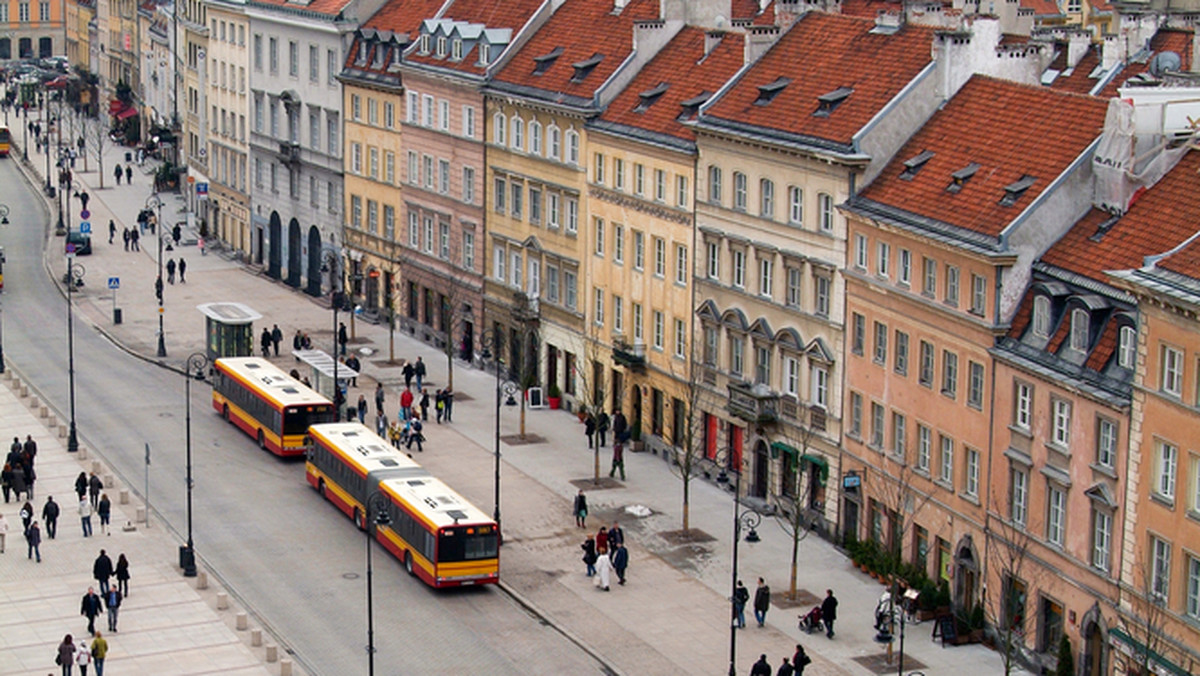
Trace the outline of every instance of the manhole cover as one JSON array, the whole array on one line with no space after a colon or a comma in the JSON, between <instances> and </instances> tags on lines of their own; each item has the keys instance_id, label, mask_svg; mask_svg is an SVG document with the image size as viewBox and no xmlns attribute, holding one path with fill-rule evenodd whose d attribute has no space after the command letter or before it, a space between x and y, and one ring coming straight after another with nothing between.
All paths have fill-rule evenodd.
<instances>
[{"instance_id":1,"label":"manhole cover","mask_svg":"<svg viewBox=\"0 0 1200 676\"><path fill-rule=\"evenodd\" d=\"M343 579L351 580L355 580L360 577L358 573L349 572L342 575Z\"/></svg>"}]
</instances>

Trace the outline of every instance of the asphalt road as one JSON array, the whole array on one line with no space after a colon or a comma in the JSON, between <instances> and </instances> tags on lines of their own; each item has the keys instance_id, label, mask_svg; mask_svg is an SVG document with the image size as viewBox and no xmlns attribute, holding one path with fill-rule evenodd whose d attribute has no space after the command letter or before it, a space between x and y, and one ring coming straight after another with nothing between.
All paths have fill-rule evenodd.
<instances>
[{"instance_id":1,"label":"asphalt road","mask_svg":"<svg viewBox=\"0 0 1200 676\"><path fill-rule=\"evenodd\" d=\"M366 671L365 537L304 482L302 462L282 461L258 449L251 439L219 419L210 406L210 389L202 384L192 387L193 525L197 555L310 672L318 675ZM374 595L376 667L383 674L436 673L600 673L599 664L494 587L437 592L408 577L400 564L377 547L374 551ZM140 493L145 479L144 446L150 444L149 495L152 508L183 540L186 536L185 469L185 398L183 377L127 354L77 318L74 323L76 416L81 443L98 451L124 481ZM0 242L7 254L2 298L4 357L17 365L36 391L65 416L68 410L67 307L43 260L50 215L11 159L0 160L0 202L10 207L10 225L0 227ZM55 254L50 260L55 276L65 271L66 259ZM45 486L41 494L70 493L70 486ZM62 240L51 238L49 245L57 248ZM84 276L89 287L101 282Z\"/></svg>"}]
</instances>

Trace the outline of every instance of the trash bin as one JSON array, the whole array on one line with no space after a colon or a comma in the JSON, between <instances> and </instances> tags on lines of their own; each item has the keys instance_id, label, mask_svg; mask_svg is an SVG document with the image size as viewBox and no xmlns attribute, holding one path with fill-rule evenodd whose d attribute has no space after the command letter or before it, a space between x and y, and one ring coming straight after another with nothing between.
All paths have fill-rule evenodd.
<instances>
[{"instance_id":1,"label":"trash bin","mask_svg":"<svg viewBox=\"0 0 1200 676\"><path fill-rule=\"evenodd\" d=\"M132 152L125 152L124 157L126 162L131 162L132 160Z\"/></svg>"},{"instance_id":2,"label":"trash bin","mask_svg":"<svg viewBox=\"0 0 1200 676\"><path fill-rule=\"evenodd\" d=\"M113 308L113 322L116 326L122 324L123 317L121 308Z\"/></svg>"},{"instance_id":3,"label":"trash bin","mask_svg":"<svg viewBox=\"0 0 1200 676\"><path fill-rule=\"evenodd\" d=\"M179 545L179 566L186 572L195 570L195 560L194 551L186 545Z\"/></svg>"}]
</instances>

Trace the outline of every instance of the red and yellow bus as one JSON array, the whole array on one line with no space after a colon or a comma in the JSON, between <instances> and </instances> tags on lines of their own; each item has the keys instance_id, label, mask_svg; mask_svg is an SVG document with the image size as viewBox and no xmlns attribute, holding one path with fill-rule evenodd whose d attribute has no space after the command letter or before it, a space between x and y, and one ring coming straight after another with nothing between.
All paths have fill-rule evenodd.
<instances>
[{"instance_id":1,"label":"red and yellow bus","mask_svg":"<svg viewBox=\"0 0 1200 676\"><path fill-rule=\"evenodd\" d=\"M304 385L266 360L255 357L216 359L213 380L213 407L226 420L236 425L256 440L259 446L281 456L296 456L305 453L305 439L309 425L333 421L336 415L333 403Z\"/></svg>"},{"instance_id":2,"label":"red and yellow bus","mask_svg":"<svg viewBox=\"0 0 1200 676\"><path fill-rule=\"evenodd\" d=\"M499 553L499 534L496 522L403 453L359 423L316 424L310 428L306 476L308 483L352 519L360 529L372 528L375 539L403 563L407 571L435 588L498 583ZM367 498L377 492L382 496L390 523L382 526L367 522Z\"/></svg>"},{"instance_id":3,"label":"red and yellow bus","mask_svg":"<svg viewBox=\"0 0 1200 676\"><path fill-rule=\"evenodd\" d=\"M10 153L11 135L9 127L4 125L0 125L0 157L8 157Z\"/></svg>"}]
</instances>

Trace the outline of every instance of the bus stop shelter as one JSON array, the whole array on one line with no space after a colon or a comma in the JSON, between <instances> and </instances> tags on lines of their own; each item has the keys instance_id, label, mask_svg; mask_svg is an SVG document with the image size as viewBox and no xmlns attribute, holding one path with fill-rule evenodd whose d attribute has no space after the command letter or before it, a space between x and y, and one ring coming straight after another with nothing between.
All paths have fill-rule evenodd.
<instances>
[{"instance_id":1,"label":"bus stop shelter","mask_svg":"<svg viewBox=\"0 0 1200 676\"><path fill-rule=\"evenodd\" d=\"M253 356L255 344L253 322L263 317L247 305L236 302L217 302L198 305L197 309L206 316L205 342L207 355L210 360L227 357L242 357Z\"/></svg>"},{"instance_id":2,"label":"bus stop shelter","mask_svg":"<svg viewBox=\"0 0 1200 676\"><path fill-rule=\"evenodd\" d=\"M336 377L344 392L351 379L356 378L360 374L343 363L337 362L327 353L322 350L295 350L292 354L309 368L309 375L312 389L327 397L332 401L336 401L334 394L334 372L336 363ZM338 412L340 419L344 414L344 410Z\"/></svg>"}]
</instances>

